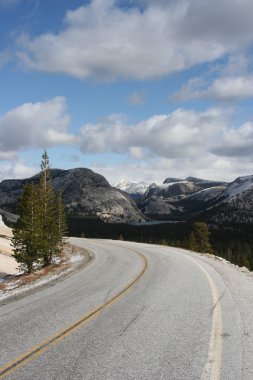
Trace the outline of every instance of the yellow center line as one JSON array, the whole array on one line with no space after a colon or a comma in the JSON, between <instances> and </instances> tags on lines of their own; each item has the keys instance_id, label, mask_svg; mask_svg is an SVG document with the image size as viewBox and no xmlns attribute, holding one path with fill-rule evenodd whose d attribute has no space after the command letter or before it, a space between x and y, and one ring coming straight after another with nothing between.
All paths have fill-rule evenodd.
<instances>
[{"instance_id":1,"label":"yellow center line","mask_svg":"<svg viewBox=\"0 0 253 380\"><path fill-rule=\"evenodd\" d=\"M29 362L42 354L51 347L90 321L97 316L106 308L112 305L115 301L120 299L143 275L147 269L148 263L146 257L141 253L135 250L129 248L123 247L134 252L142 259L143 263L142 269L138 275L119 292L106 302L103 304L96 307L83 316L78 320L72 323L65 328L59 331L42 342L10 362L0 368L0 379L2 379L15 371Z\"/></svg>"}]
</instances>

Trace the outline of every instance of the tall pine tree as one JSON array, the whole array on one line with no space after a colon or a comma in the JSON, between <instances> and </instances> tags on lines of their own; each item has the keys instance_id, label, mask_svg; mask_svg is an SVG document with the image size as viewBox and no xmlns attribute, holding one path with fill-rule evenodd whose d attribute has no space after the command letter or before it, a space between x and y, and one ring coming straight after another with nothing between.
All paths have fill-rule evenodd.
<instances>
[{"instance_id":1,"label":"tall pine tree","mask_svg":"<svg viewBox=\"0 0 253 380\"><path fill-rule=\"evenodd\" d=\"M41 205L41 212L40 214L42 230L42 246L43 248L41 253L44 261L44 266L51 264L53 256L55 253L55 244L56 246L55 237L56 231L55 208L55 196L54 191L52 185L50 169L49 163L49 159L46 149L42 155L41 170L39 188L39 193Z\"/></svg>"},{"instance_id":2,"label":"tall pine tree","mask_svg":"<svg viewBox=\"0 0 253 380\"><path fill-rule=\"evenodd\" d=\"M67 226L67 222L66 217L64 204L63 202L61 193L56 193L55 196L55 208L56 228L56 241L58 246L58 250L61 251L63 246L65 242L65 238L67 234L68 231Z\"/></svg>"},{"instance_id":3,"label":"tall pine tree","mask_svg":"<svg viewBox=\"0 0 253 380\"><path fill-rule=\"evenodd\" d=\"M60 253L64 244L64 238L67 233L67 225L64 207L61 194L54 191L52 184L49 162L49 158L46 149L42 156L39 190L42 209L41 216L43 243L43 250L42 254L45 266L49 265L52 261L52 257Z\"/></svg>"},{"instance_id":4,"label":"tall pine tree","mask_svg":"<svg viewBox=\"0 0 253 380\"><path fill-rule=\"evenodd\" d=\"M14 256L24 270L29 273L32 271L35 262L39 262L46 266L51 264L53 257L61 252L64 244L64 237L67 233L67 227L65 213L61 195L54 192L51 179L48 154L45 150L42 156L40 180L38 187L33 184L27 184L24 188L23 193L20 199L18 210L20 216L17 224L14 229L14 236L12 240L14 251Z\"/></svg>"},{"instance_id":5,"label":"tall pine tree","mask_svg":"<svg viewBox=\"0 0 253 380\"><path fill-rule=\"evenodd\" d=\"M42 241L42 233L40 221L40 207L38 189L33 183L25 185L22 196L20 197L18 209L19 217L17 224L14 228L12 242L14 249L14 256L17 262L21 264L21 269L28 273L32 271L34 264L39 260L42 247L41 243Z\"/></svg>"}]
</instances>

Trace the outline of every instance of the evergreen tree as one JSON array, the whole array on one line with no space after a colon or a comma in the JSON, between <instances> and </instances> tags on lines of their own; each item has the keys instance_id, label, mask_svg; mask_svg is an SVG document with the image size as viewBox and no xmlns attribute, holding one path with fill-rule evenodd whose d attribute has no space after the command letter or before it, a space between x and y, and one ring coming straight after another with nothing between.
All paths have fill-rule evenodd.
<instances>
[{"instance_id":1,"label":"evergreen tree","mask_svg":"<svg viewBox=\"0 0 253 380\"><path fill-rule=\"evenodd\" d=\"M190 250L195 251L199 250L198 249L198 247L195 235L193 231L191 231L188 242L188 246Z\"/></svg>"},{"instance_id":2,"label":"evergreen tree","mask_svg":"<svg viewBox=\"0 0 253 380\"><path fill-rule=\"evenodd\" d=\"M203 222L195 222L193 225L193 230L190 235L189 242L189 247L191 243L191 249L201 253L212 253L212 249L211 245L209 241L209 233L207 224Z\"/></svg>"},{"instance_id":3,"label":"evergreen tree","mask_svg":"<svg viewBox=\"0 0 253 380\"><path fill-rule=\"evenodd\" d=\"M52 257L61 251L64 244L64 237L67 233L67 226L65 213L61 195L54 192L51 179L48 154L45 150L42 156L40 180L38 187L33 184L27 184L24 188L23 193L20 199L18 210L20 217L14 229L14 236L12 240L14 248L14 257L29 274L32 271L34 263L42 260L45 267L52 262Z\"/></svg>"},{"instance_id":4,"label":"evergreen tree","mask_svg":"<svg viewBox=\"0 0 253 380\"><path fill-rule=\"evenodd\" d=\"M19 218L17 223L13 230L13 235L12 242L14 249L14 256L17 262L21 264L21 269L25 270L29 274L33 268L33 264L38 262L41 248L41 227L39 215L40 215L40 204L38 201L38 188L32 184L27 184L24 188L22 196L20 197L18 210Z\"/></svg>"},{"instance_id":5,"label":"evergreen tree","mask_svg":"<svg viewBox=\"0 0 253 380\"><path fill-rule=\"evenodd\" d=\"M50 171L48 154L47 154L46 149L42 155L41 170L39 187L39 191L41 206L41 212L40 214L42 230L42 250L41 254L44 262L44 266L51 264L53 255L55 254L56 242L56 233L57 229L55 215L55 196L54 191L52 185Z\"/></svg>"},{"instance_id":6,"label":"evergreen tree","mask_svg":"<svg viewBox=\"0 0 253 380\"><path fill-rule=\"evenodd\" d=\"M63 202L61 193L56 193L55 198L55 215L56 225L55 238L56 249L57 247L59 252L60 252L65 242L65 238L68 232L67 225L65 210L64 204Z\"/></svg>"}]
</instances>

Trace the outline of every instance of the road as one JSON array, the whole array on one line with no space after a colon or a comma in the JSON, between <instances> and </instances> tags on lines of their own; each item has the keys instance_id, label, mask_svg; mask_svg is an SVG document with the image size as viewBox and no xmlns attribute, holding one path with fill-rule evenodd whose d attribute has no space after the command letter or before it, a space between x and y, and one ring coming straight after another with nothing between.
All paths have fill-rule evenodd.
<instances>
[{"instance_id":1,"label":"road","mask_svg":"<svg viewBox=\"0 0 253 380\"><path fill-rule=\"evenodd\" d=\"M42 379L133 380L143 379L148 380L198 380L212 379L237 380L242 379L242 350L241 339L242 331L239 313L234 304L229 291L216 271L207 264L189 255L184 250L166 247L126 242L71 238L71 243L87 248L95 254L95 260L83 270L61 281L52 284L22 298L0 304L0 336L1 340L0 357L0 378L17 379Z\"/></svg>"}]
</instances>

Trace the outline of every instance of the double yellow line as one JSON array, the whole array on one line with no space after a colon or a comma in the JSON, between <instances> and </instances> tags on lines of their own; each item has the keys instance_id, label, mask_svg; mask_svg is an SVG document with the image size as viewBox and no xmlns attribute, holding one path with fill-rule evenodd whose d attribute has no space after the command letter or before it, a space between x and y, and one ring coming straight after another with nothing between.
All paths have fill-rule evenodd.
<instances>
[{"instance_id":1,"label":"double yellow line","mask_svg":"<svg viewBox=\"0 0 253 380\"><path fill-rule=\"evenodd\" d=\"M35 358L42 354L51 347L90 321L97 316L98 316L101 311L110 306L127 292L142 276L146 270L148 265L146 257L141 253L132 249L126 248L134 252L142 259L143 263L142 269L138 275L119 292L106 302L103 304L96 307L92 310L83 316L78 320L74 322L50 337L12 361L1 367L0 368L0 379L2 379L9 375Z\"/></svg>"}]
</instances>

